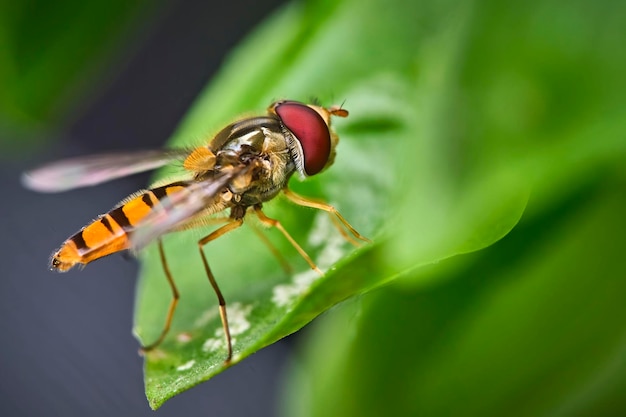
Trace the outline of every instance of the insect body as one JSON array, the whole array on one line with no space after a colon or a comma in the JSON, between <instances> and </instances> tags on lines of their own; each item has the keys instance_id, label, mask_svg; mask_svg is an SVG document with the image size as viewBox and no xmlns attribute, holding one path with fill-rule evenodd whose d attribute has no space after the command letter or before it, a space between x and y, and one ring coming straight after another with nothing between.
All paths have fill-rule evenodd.
<instances>
[{"instance_id":1,"label":"insect body","mask_svg":"<svg viewBox=\"0 0 626 417\"><path fill-rule=\"evenodd\" d=\"M142 348L145 352L159 345L167 335L179 296L165 256L161 239L164 234L221 221L223 225L198 241L199 252L208 278L218 298L227 347L227 363L232 358L232 349L225 301L202 250L205 244L242 225L246 213L251 210L262 223L279 229L311 267L319 271L308 255L291 237L278 221L265 216L261 206L282 191L293 203L328 211L345 239L354 242L343 227L359 240L366 241L332 206L296 195L288 189L288 180L296 172L304 177L317 174L332 164L338 139L331 127L331 116L347 117L348 111L339 107L328 108L291 101L278 101L269 106L267 115L239 120L225 127L206 144L190 151L182 150L146 151L85 157L52 163L25 174L22 180L26 186L37 191L52 192L96 184L112 179L156 168L181 159L188 175L185 179L138 192L70 237L52 257L51 268L58 271L66 271L78 264L86 264L101 257L124 250L139 250L152 241L157 241L164 271L170 285L173 296L162 333L155 342ZM212 216L229 209L228 217Z\"/></svg>"}]
</instances>

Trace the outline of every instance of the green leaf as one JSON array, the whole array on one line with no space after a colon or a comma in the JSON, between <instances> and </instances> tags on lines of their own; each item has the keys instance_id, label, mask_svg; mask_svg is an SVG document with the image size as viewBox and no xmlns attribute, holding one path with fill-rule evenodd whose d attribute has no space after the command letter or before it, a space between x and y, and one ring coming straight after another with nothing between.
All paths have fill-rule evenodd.
<instances>
[{"instance_id":1,"label":"green leaf","mask_svg":"<svg viewBox=\"0 0 626 417\"><path fill-rule=\"evenodd\" d=\"M325 213L299 208L278 199L266 205L267 214L279 220L325 272L323 277L317 276L275 230L266 232L276 247L286 256L296 272L287 275L258 238L246 227L207 245L205 252L226 299L235 352L233 363L295 331L338 302L381 285L417 266L487 246L510 230L522 214L527 194L524 184L503 190L506 196L475 219L464 234L444 239L435 252L422 245L422 255L406 262L384 262L397 231L402 195L416 167L429 164L429 154L415 153L413 161L405 161L406 150L421 140L414 127L420 112L417 77L417 38L433 28L414 24L417 11L414 2L398 2L398 7L389 7L387 2L319 2L290 5L264 24L254 35L234 53L210 88L202 94L172 140L175 145L190 145L190 138L207 137L242 111L261 110L276 98L306 99L315 95L324 103L345 101L352 116L335 124L341 138L336 162L329 171L304 183L292 182L292 188L303 195L321 198L336 206L359 231L375 242L355 249L339 235ZM201 382L224 370L225 347L215 297L206 278L195 242L203 235L196 230L166 238L166 254L182 296L169 338L155 351L146 356L146 393L153 409L174 395ZM161 331L171 295L154 247L146 252L137 300L135 330L144 344L153 341ZM477 209L475 197L469 197L459 209L470 218ZM423 234L425 240L438 240L438 230ZM429 16L422 16L423 23L430 22Z\"/></svg>"},{"instance_id":2,"label":"green leaf","mask_svg":"<svg viewBox=\"0 0 626 417\"><path fill-rule=\"evenodd\" d=\"M197 101L173 138L173 145L190 145L193 138L205 138L243 112L260 111L275 98L305 99L315 95L325 104L344 101L351 117L335 123L340 139L335 166L303 184L294 180L290 185L299 194L323 199L336 206L351 224L374 241L357 249L347 244L333 227L326 214L295 207L280 199L266 204L267 214L278 219L326 273L318 278L288 243L272 230L265 232L297 271L288 275L250 228L244 227L206 246L205 252L227 301L235 352L234 363L297 330L337 303L403 277L402 285L417 289L449 278L443 260L488 247L506 235L520 219L531 192L533 217L577 186L569 182L598 172L598 168L614 166L626 153L624 109L616 106L618 94L611 90L598 91L580 81L590 54L603 63L606 58L591 43L571 47L569 37L543 37L547 27L554 31L549 15L559 9L557 2L506 8L491 4L397 0L319 1L291 4L265 23L231 57L219 75ZM166 238L166 254L182 296L169 338L146 358L146 393L153 409L174 395L224 370L225 347L215 299L202 267L195 243L203 234L193 230ZM149 249L144 259L136 312L136 332L144 343L151 343L160 333L171 296L155 248ZM584 24L576 37L592 36L595 27ZM428 264L435 271L432 275L413 273ZM584 99L573 93L564 101L562 93L584 89ZM372 357L377 366L384 366L385 356ZM618 74L613 65L603 75Z\"/></svg>"}]
</instances>

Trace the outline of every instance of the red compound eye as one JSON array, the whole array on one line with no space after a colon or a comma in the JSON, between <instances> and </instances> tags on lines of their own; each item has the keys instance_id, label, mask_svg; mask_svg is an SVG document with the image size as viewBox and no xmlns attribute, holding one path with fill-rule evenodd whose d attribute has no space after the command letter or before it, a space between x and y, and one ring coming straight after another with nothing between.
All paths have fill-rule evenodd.
<instances>
[{"instance_id":1,"label":"red compound eye","mask_svg":"<svg viewBox=\"0 0 626 417\"><path fill-rule=\"evenodd\" d=\"M303 164L306 175L313 175L321 171L327 163L330 155L331 147L330 133L327 125L321 116L313 109L302 103L291 101L286 101L279 104L275 107L275 111L282 121L285 126L292 132L296 139L300 144L302 151Z\"/></svg>"}]
</instances>

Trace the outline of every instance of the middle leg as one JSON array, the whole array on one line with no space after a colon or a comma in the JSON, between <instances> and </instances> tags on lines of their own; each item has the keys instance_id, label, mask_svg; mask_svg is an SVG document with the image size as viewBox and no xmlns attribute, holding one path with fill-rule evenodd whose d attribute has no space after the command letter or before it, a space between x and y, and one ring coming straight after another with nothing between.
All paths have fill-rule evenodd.
<instances>
[{"instance_id":1,"label":"middle leg","mask_svg":"<svg viewBox=\"0 0 626 417\"><path fill-rule=\"evenodd\" d=\"M310 267L321 275L323 275L322 271L316 265L309 256L296 241L295 241L278 220L267 217L263 212L260 205L254 206L255 213L261 222L269 226L277 228L305 260L309 265Z\"/></svg>"}]
</instances>

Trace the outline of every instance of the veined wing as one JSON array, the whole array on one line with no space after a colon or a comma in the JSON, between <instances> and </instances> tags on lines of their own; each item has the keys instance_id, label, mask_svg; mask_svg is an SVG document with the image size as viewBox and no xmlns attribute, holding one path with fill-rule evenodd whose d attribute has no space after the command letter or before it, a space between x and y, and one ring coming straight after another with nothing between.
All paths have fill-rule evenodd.
<instances>
[{"instance_id":1,"label":"veined wing","mask_svg":"<svg viewBox=\"0 0 626 417\"><path fill-rule=\"evenodd\" d=\"M148 244L163 235L177 228L198 214L214 205L219 203L217 196L228 184L240 175L244 175L250 170L252 166L241 166L202 181L191 182L182 189L166 196L160 200L159 206L154 208L147 216L138 223L130 238L131 248L136 251L143 249Z\"/></svg>"},{"instance_id":2,"label":"veined wing","mask_svg":"<svg viewBox=\"0 0 626 417\"><path fill-rule=\"evenodd\" d=\"M22 176L22 184L29 189L41 192L51 193L95 185L111 180L159 168L175 160L180 160L189 154L187 150L142 150L128 152L110 153L72 158L49 163L31 171L25 172Z\"/></svg>"}]
</instances>

